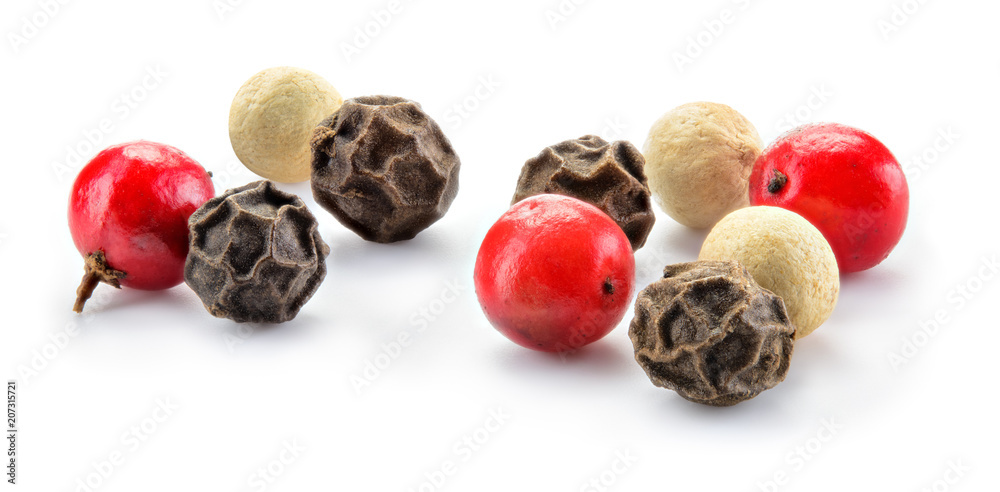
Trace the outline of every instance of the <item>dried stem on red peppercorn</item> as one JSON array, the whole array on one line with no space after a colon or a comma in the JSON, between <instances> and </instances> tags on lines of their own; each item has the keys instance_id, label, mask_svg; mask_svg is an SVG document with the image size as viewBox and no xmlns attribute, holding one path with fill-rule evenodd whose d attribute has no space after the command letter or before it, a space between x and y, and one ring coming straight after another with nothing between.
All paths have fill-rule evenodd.
<instances>
[{"instance_id":1,"label":"dried stem on red peppercorn","mask_svg":"<svg viewBox=\"0 0 1000 492\"><path fill-rule=\"evenodd\" d=\"M108 265L103 251L99 250L88 255L85 259L85 274L77 290L77 298L73 308L74 312L81 313L87 300L91 297L92 293L99 283L106 283L116 288L121 289L120 280L126 277L126 273L112 268Z\"/></svg>"}]
</instances>

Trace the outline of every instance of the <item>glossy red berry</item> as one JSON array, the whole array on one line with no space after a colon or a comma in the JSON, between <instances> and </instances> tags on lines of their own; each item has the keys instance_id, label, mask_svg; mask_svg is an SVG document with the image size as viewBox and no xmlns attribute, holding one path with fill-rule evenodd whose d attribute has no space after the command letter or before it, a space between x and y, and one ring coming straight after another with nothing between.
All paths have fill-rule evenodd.
<instances>
[{"instance_id":1,"label":"glossy red berry","mask_svg":"<svg viewBox=\"0 0 1000 492\"><path fill-rule=\"evenodd\" d=\"M830 244L842 273L856 272L871 268L884 260L899 242L907 222L909 195L907 183L901 166L886 146L867 132L841 124L823 123L802 126L784 135L765 149L754 165L750 178L750 204L778 206L798 213L818 228Z\"/></svg>"},{"instance_id":2,"label":"glossy red berry","mask_svg":"<svg viewBox=\"0 0 1000 492\"><path fill-rule=\"evenodd\" d=\"M183 269L188 249L188 217L200 206L215 195L209 172L187 155L171 146L145 141L138 141L109 147L98 154L81 170L72 187L69 204L69 226L75 245L86 260L86 273L79 289L75 311L80 312L93 290L99 282L145 290L158 290L175 286L183 281Z\"/></svg>"},{"instance_id":3,"label":"glossy red berry","mask_svg":"<svg viewBox=\"0 0 1000 492\"><path fill-rule=\"evenodd\" d=\"M476 293L487 318L496 329L518 345L542 351L557 352L576 349L602 338L618 324L629 306L634 289L635 264L629 240L615 222L597 207L571 197L544 193L528 198L513 205L488 231L477 256L474 275Z\"/></svg>"}]
</instances>

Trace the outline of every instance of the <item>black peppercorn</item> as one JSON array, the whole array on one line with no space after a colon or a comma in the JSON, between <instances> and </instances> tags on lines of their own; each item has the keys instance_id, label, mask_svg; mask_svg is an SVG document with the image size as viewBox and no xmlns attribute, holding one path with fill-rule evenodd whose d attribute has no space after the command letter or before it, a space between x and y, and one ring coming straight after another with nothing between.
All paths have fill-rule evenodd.
<instances>
[{"instance_id":1,"label":"black peppercorn","mask_svg":"<svg viewBox=\"0 0 1000 492\"><path fill-rule=\"evenodd\" d=\"M325 257L329 254L329 248L318 233L316 220L299 197L279 190L269 181L258 181L229 191L210 200L192 214L189 220L190 246L185 266L185 281L198 295L209 312L216 317L224 317L239 322L258 322L279 323L293 319L303 305L315 292L326 275Z\"/></svg>"},{"instance_id":2,"label":"black peppercorn","mask_svg":"<svg viewBox=\"0 0 1000 492\"><path fill-rule=\"evenodd\" d=\"M625 141L608 142L593 134L578 139L565 141L547 148L524 164L517 185L512 204L534 195L545 193L553 193L571 196L595 205L613 218L629 239L633 250L637 250L643 246L655 220L651 205L650 192L644 170L644 158L641 152L630 143Z\"/></svg>"},{"instance_id":3,"label":"black peppercorn","mask_svg":"<svg viewBox=\"0 0 1000 492\"><path fill-rule=\"evenodd\" d=\"M655 385L673 390L690 401L716 406L729 406L751 398L781 382L787 373L793 350L795 329L789 322L782 299L757 285L743 266L734 261L701 261L667 266L663 278L651 284L638 295L629 334L634 346L636 359Z\"/></svg>"},{"instance_id":4,"label":"black peppercorn","mask_svg":"<svg viewBox=\"0 0 1000 492\"><path fill-rule=\"evenodd\" d=\"M409 239L442 217L449 208L457 193L460 162L450 143L437 124L414 101L392 96L372 96L350 99L316 128L312 141L313 156L311 185L316 201L342 223L366 240L386 243Z\"/></svg>"}]
</instances>

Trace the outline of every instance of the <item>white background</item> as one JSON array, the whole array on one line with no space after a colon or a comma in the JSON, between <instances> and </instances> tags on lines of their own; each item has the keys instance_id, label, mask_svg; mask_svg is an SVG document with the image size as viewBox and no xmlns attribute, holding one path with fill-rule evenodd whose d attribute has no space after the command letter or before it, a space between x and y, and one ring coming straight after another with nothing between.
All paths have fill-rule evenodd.
<instances>
[{"instance_id":1,"label":"white background","mask_svg":"<svg viewBox=\"0 0 1000 492\"><path fill-rule=\"evenodd\" d=\"M89 479L101 491L372 490L591 490L590 481L609 490L827 491L858 490L995 490L999 481L996 415L997 283L983 262L997 257L997 113L1000 64L995 1L915 0L645 2L600 0L579 2L513 0L502 2L404 0L382 29L350 58L342 50L389 0L324 2L248 0L220 11L221 2L67 2L49 16L40 2L17 0L0 6L3 200L0 222L4 316L0 360L4 379L19 379L19 489L77 491ZM700 99L730 104L754 122L766 144L795 123L830 120L863 128L880 138L909 170L911 203L907 232L889 260L869 271L844 277L839 304L829 322L798 344L786 382L752 400L726 410L696 405L651 384L633 358L627 331L632 311L608 337L567 359L521 349L494 331L480 311L471 283L474 255L487 228L507 208L521 164L546 146L594 132L642 145L651 122L672 107ZM281 186L309 202L332 249L327 280L295 320L275 327L243 326L209 316L186 286L156 293L101 288L82 317L70 312L82 265L66 227L66 202L79 163L67 163L67 148L82 147L107 117L97 148L141 138L178 146L216 174L217 192L256 179L238 163L228 142L227 119L232 95L258 70L279 64L307 68L327 78L347 97L385 93L416 99L441 123L462 159L460 192L448 215L411 241L383 246L363 241L314 204L307 184ZM690 231L660 213L647 244L636 256L639 289L651 282L666 263L694 260L705 232ZM403 332L412 341L359 393L352 383ZM931 336L919 335L920 325L938 315L947 321ZM908 339L921 345L895 367L890 361ZM475 107L465 118L449 112L456 104ZM450 281L461 291L454 302L444 302ZM131 108L120 98L134 91L141 97ZM263 483L258 469L281 471ZM162 82L145 76L160 70Z\"/></svg>"}]
</instances>

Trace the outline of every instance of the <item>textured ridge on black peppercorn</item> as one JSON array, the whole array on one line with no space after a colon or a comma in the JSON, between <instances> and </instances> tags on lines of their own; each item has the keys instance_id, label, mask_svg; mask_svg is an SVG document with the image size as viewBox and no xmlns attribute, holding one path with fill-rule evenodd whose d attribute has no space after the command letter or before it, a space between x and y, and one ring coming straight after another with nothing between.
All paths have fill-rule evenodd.
<instances>
[{"instance_id":1,"label":"textured ridge on black peppercorn","mask_svg":"<svg viewBox=\"0 0 1000 492\"><path fill-rule=\"evenodd\" d=\"M781 382L787 373L794 346L794 326L789 322L782 299L757 285L744 267L735 261L701 261L666 266L663 278L651 284L638 295L629 332L635 351L635 357L655 385L673 390L690 401L716 406L729 406L751 398Z\"/></svg>"},{"instance_id":2,"label":"textured ridge on black peppercorn","mask_svg":"<svg viewBox=\"0 0 1000 492\"><path fill-rule=\"evenodd\" d=\"M316 219L298 196L280 191L269 181L258 181L229 191L210 200L192 214L189 220L190 247L185 266L185 281L196 292L211 315L232 319L238 322L256 322L279 323L293 319L304 304L311 298L326 275L325 257L329 254L329 248L318 233Z\"/></svg>"},{"instance_id":3,"label":"textured ridge on black peppercorn","mask_svg":"<svg viewBox=\"0 0 1000 492\"><path fill-rule=\"evenodd\" d=\"M460 162L450 143L437 124L414 102L403 98L388 96L370 96L348 99L340 109L316 127L312 141L313 155L311 186L316 201L342 223L366 240L386 243L410 239L444 215L457 194Z\"/></svg>"},{"instance_id":4,"label":"textured ridge on black peppercorn","mask_svg":"<svg viewBox=\"0 0 1000 492\"><path fill-rule=\"evenodd\" d=\"M597 136L589 135L573 140L568 140L547 148L524 164L517 185L512 204L534 195L545 193L553 193L571 196L595 205L613 218L629 239L634 252L643 246L655 220L651 205L650 192L644 170L645 161L641 152L630 143L625 141L608 142Z\"/></svg>"}]
</instances>

